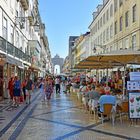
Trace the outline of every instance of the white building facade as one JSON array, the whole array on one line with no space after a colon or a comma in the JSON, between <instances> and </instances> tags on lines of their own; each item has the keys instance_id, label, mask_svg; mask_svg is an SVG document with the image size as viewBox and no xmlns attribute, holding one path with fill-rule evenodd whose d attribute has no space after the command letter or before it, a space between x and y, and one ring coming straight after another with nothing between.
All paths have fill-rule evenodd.
<instances>
[{"instance_id":1,"label":"white building facade","mask_svg":"<svg viewBox=\"0 0 140 140\"><path fill-rule=\"evenodd\" d=\"M31 76L34 79L39 76L44 76L46 71L48 70L47 66L46 65L46 61L50 61L51 57L49 49L48 42L43 44L41 41L42 36L47 36L43 33L41 37L41 27L42 23L38 7L38 0L0 0L0 78L3 79L3 83L0 87L3 90L0 94L0 98L7 97L7 88L8 80L12 77L16 75L22 80L27 76ZM42 58L41 54L42 50L44 52L43 59ZM45 30L45 28L42 29ZM46 48L48 49L43 49Z\"/></svg>"}]
</instances>

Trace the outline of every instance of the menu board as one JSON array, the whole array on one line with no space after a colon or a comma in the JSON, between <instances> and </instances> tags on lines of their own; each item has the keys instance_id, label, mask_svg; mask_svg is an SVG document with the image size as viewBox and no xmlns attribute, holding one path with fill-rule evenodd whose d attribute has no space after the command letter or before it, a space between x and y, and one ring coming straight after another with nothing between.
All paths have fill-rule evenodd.
<instances>
[{"instance_id":1,"label":"menu board","mask_svg":"<svg viewBox=\"0 0 140 140\"><path fill-rule=\"evenodd\" d=\"M127 81L127 90L140 90L140 81Z\"/></svg>"},{"instance_id":2,"label":"menu board","mask_svg":"<svg viewBox=\"0 0 140 140\"><path fill-rule=\"evenodd\" d=\"M129 116L131 119L136 118L140 118L140 92L132 92L134 93L129 93Z\"/></svg>"}]
</instances>

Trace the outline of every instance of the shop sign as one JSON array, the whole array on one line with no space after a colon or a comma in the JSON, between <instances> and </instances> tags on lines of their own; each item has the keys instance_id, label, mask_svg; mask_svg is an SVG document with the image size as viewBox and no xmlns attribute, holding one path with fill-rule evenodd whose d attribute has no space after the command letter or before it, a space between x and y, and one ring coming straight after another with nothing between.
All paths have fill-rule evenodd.
<instances>
[{"instance_id":1,"label":"shop sign","mask_svg":"<svg viewBox=\"0 0 140 140\"><path fill-rule=\"evenodd\" d=\"M130 81L140 81L140 72L130 72Z\"/></svg>"},{"instance_id":2,"label":"shop sign","mask_svg":"<svg viewBox=\"0 0 140 140\"><path fill-rule=\"evenodd\" d=\"M131 92L133 93L129 93L129 115L130 119L136 119L140 118L140 92Z\"/></svg>"}]
</instances>

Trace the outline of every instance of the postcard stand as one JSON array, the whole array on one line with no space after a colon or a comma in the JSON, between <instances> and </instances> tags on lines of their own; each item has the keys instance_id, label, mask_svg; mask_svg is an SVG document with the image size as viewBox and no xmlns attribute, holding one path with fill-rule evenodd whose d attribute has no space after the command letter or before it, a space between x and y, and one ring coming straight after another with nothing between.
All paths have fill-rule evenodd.
<instances>
[{"instance_id":1,"label":"postcard stand","mask_svg":"<svg viewBox=\"0 0 140 140\"><path fill-rule=\"evenodd\" d=\"M130 75L130 81L127 82L127 88L129 96L128 95L129 99L129 118L132 119L139 119L140 117L140 72L131 72Z\"/></svg>"}]
</instances>

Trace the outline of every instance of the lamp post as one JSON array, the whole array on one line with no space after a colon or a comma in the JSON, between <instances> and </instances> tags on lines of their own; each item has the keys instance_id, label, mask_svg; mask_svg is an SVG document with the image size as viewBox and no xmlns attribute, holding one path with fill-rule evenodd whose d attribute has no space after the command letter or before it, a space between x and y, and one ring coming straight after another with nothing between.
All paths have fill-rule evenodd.
<instances>
[{"instance_id":1,"label":"lamp post","mask_svg":"<svg viewBox=\"0 0 140 140\"><path fill-rule=\"evenodd\" d=\"M25 27L24 28L25 24L25 21L28 20L30 21L30 16L26 16L28 17L15 17L16 23L15 25L19 25L20 27L20 29L24 29ZM40 23L36 17L36 22L35 20L34 24L31 24L31 27L32 25L37 33L40 29ZM33 21L32 20L32 22L33 22Z\"/></svg>"},{"instance_id":2,"label":"lamp post","mask_svg":"<svg viewBox=\"0 0 140 140\"><path fill-rule=\"evenodd\" d=\"M93 51L95 53L97 52L97 46L100 47L101 49L103 49L103 53L105 53L105 52L107 48L106 48L106 45L94 44ZM98 69L96 69L96 76L98 77L98 80L99 80L99 77L100 77L98 73ZM106 72L106 76L108 78L108 67ZM103 70L104 71L104 70ZM98 75L98 76L97 75Z\"/></svg>"}]
</instances>

